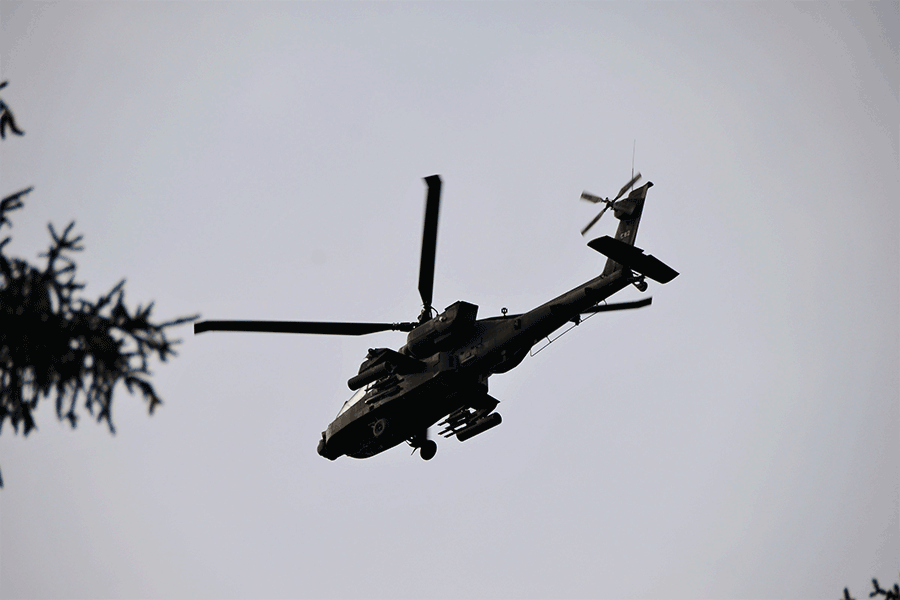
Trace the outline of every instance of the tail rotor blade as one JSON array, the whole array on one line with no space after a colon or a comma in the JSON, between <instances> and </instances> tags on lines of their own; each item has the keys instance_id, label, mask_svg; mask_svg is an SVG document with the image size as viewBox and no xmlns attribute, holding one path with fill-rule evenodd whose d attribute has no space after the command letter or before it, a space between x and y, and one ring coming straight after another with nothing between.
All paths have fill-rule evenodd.
<instances>
[{"instance_id":1,"label":"tail rotor blade","mask_svg":"<svg viewBox=\"0 0 900 600\"><path fill-rule=\"evenodd\" d=\"M623 194L637 182L641 177L641 173L639 172L624 186L623 186L617 195L613 200L613 202L621 198Z\"/></svg>"},{"instance_id":2,"label":"tail rotor blade","mask_svg":"<svg viewBox=\"0 0 900 600\"><path fill-rule=\"evenodd\" d=\"M591 221L581 230L581 234L584 236L591 227L599 221L599 220L609 207L609 205L606 205L595 218Z\"/></svg>"},{"instance_id":3,"label":"tail rotor blade","mask_svg":"<svg viewBox=\"0 0 900 600\"><path fill-rule=\"evenodd\" d=\"M425 309L430 310L432 302L438 218L442 182L438 174L424 178L428 188L422 246L418 287Z\"/></svg>"}]
</instances>

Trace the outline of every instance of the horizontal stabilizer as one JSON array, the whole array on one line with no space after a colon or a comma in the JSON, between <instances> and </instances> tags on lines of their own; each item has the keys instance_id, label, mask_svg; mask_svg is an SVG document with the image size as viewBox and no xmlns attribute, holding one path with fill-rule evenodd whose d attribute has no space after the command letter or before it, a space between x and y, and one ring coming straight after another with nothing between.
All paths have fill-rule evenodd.
<instances>
[{"instance_id":1,"label":"horizontal stabilizer","mask_svg":"<svg viewBox=\"0 0 900 600\"><path fill-rule=\"evenodd\" d=\"M651 255L645 255L641 249L634 246L608 236L604 236L588 242L588 246L622 265L651 279L664 284L672 280L678 275L676 271Z\"/></svg>"}]
</instances>

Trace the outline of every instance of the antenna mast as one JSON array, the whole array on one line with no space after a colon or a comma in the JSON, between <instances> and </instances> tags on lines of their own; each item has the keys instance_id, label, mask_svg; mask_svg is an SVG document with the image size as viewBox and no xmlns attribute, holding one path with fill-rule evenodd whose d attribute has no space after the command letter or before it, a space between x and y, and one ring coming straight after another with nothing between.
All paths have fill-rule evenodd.
<instances>
[{"instance_id":1,"label":"antenna mast","mask_svg":"<svg viewBox=\"0 0 900 600\"><path fill-rule=\"evenodd\" d=\"M631 175L633 181L634 175L634 161L635 157L636 139L633 142L633 155L632 166ZM631 187L633 191L633 184L634 186L633 182Z\"/></svg>"}]
</instances>

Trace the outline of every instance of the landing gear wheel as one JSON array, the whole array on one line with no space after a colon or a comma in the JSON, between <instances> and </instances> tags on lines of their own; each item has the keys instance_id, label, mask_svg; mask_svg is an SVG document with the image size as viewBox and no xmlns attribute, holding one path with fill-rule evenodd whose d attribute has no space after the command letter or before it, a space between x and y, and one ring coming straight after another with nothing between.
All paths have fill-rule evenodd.
<instances>
[{"instance_id":1,"label":"landing gear wheel","mask_svg":"<svg viewBox=\"0 0 900 600\"><path fill-rule=\"evenodd\" d=\"M432 440L426 440L420 448L420 455L423 460L428 460L432 459L435 455L437 451L437 444Z\"/></svg>"}]
</instances>

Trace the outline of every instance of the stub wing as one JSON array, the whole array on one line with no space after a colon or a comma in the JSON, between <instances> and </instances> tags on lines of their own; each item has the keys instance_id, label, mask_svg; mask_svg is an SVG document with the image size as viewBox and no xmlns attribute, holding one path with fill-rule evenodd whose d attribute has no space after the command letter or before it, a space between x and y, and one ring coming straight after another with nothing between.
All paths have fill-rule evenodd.
<instances>
[{"instance_id":1,"label":"stub wing","mask_svg":"<svg viewBox=\"0 0 900 600\"><path fill-rule=\"evenodd\" d=\"M460 441L464 441L498 425L503 421L498 413L492 412L500 402L488 394L484 393L474 397L471 401L448 415L438 426L445 428L438 433L445 437L456 436Z\"/></svg>"}]
</instances>

